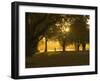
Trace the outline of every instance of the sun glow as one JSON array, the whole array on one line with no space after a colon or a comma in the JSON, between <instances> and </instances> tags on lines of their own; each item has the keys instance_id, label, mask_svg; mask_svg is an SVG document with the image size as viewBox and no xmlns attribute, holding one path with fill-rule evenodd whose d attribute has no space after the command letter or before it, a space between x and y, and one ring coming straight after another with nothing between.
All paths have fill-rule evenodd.
<instances>
[{"instance_id":1,"label":"sun glow","mask_svg":"<svg viewBox=\"0 0 100 81\"><path fill-rule=\"evenodd\" d=\"M66 33L70 32L70 27L62 26L61 31L63 32L61 33Z\"/></svg>"},{"instance_id":2,"label":"sun glow","mask_svg":"<svg viewBox=\"0 0 100 81\"><path fill-rule=\"evenodd\" d=\"M69 30L71 29L67 27L65 30L67 32L71 31Z\"/></svg>"},{"instance_id":3,"label":"sun glow","mask_svg":"<svg viewBox=\"0 0 100 81\"><path fill-rule=\"evenodd\" d=\"M65 22L62 26L61 30L63 33L67 33L70 32L70 26L67 22L65 25Z\"/></svg>"}]
</instances>

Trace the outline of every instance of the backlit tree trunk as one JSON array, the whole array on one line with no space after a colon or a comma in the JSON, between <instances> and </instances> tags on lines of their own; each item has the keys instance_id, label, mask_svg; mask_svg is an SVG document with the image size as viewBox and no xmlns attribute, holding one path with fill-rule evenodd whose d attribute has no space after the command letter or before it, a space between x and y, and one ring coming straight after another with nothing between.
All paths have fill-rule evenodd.
<instances>
[{"instance_id":1,"label":"backlit tree trunk","mask_svg":"<svg viewBox=\"0 0 100 81\"><path fill-rule=\"evenodd\" d=\"M25 45L26 49L26 57L31 57L32 56L32 52L31 41L30 43L27 39L26 46Z\"/></svg>"},{"instance_id":2,"label":"backlit tree trunk","mask_svg":"<svg viewBox=\"0 0 100 81\"><path fill-rule=\"evenodd\" d=\"M48 41L47 37L45 37L45 52L47 52L47 41Z\"/></svg>"},{"instance_id":3,"label":"backlit tree trunk","mask_svg":"<svg viewBox=\"0 0 100 81\"><path fill-rule=\"evenodd\" d=\"M64 53L65 49L65 41L63 41L63 46L62 44L63 50Z\"/></svg>"},{"instance_id":4,"label":"backlit tree trunk","mask_svg":"<svg viewBox=\"0 0 100 81\"><path fill-rule=\"evenodd\" d=\"M28 35L27 37L26 46L26 56L31 57L33 53L34 55L37 51L38 53L38 44L39 40L34 40L30 39L32 40L28 39Z\"/></svg>"},{"instance_id":5,"label":"backlit tree trunk","mask_svg":"<svg viewBox=\"0 0 100 81\"><path fill-rule=\"evenodd\" d=\"M39 40L35 40L34 42L33 40L32 47L32 54L36 53L37 51L38 53L38 44Z\"/></svg>"},{"instance_id":6,"label":"backlit tree trunk","mask_svg":"<svg viewBox=\"0 0 100 81\"><path fill-rule=\"evenodd\" d=\"M75 43L75 50L78 51L79 51L79 48L80 44L79 43Z\"/></svg>"},{"instance_id":7,"label":"backlit tree trunk","mask_svg":"<svg viewBox=\"0 0 100 81\"><path fill-rule=\"evenodd\" d=\"M86 43L82 43L83 51L87 50L85 49Z\"/></svg>"}]
</instances>

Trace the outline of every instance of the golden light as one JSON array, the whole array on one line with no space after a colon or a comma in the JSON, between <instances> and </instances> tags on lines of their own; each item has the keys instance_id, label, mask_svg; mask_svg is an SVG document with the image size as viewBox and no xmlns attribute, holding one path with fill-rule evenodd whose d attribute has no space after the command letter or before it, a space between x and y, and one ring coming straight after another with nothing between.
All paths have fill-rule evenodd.
<instances>
[{"instance_id":1,"label":"golden light","mask_svg":"<svg viewBox=\"0 0 100 81\"><path fill-rule=\"evenodd\" d=\"M61 29L63 33L67 33L70 32L70 27L68 27L62 26L62 29Z\"/></svg>"},{"instance_id":2,"label":"golden light","mask_svg":"<svg viewBox=\"0 0 100 81\"><path fill-rule=\"evenodd\" d=\"M66 22L64 18L63 17L61 22L56 22L55 26L56 25L58 28L59 26L63 34L64 33L70 32L70 29L71 23L67 21Z\"/></svg>"},{"instance_id":3,"label":"golden light","mask_svg":"<svg viewBox=\"0 0 100 81\"><path fill-rule=\"evenodd\" d=\"M47 46L48 44L47 49L48 52L53 51L51 52L58 51L62 51L62 47L59 42L60 41L48 40L47 44L48 42ZM43 38L38 44L38 48L39 52L44 52L45 50L45 38ZM75 43L72 43L68 45L67 44L65 50L68 51L75 51ZM88 50L89 50L90 46L89 48L89 43L87 43L85 49ZM82 44L80 44L79 50L82 51L83 49Z\"/></svg>"},{"instance_id":4,"label":"golden light","mask_svg":"<svg viewBox=\"0 0 100 81\"><path fill-rule=\"evenodd\" d=\"M70 30L70 28L68 27L64 29L66 30L64 31L69 32Z\"/></svg>"},{"instance_id":5,"label":"golden light","mask_svg":"<svg viewBox=\"0 0 100 81\"><path fill-rule=\"evenodd\" d=\"M72 25L68 22L64 20L63 21L61 24L62 28L61 29L63 33L71 32L70 31L70 25Z\"/></svg>"},{"instance_id":6,"label":"golden light","mask_svg":"<svg viewBox=\"0 0 100 81\"><path fill-rule=\"evenodd\" d=\"M87 49L85 50L89 50L90 48L90 47L89 43L87 43L85 48Z\"/></svg>"},{"instance_id":7,"label":"golden light","mask_svg":"<svg viewBox=\"0 0 100 81\"><path fill-rule=\"evenodd\" d=\"M79 49L81 52L83 49L82 44L80 44Z\"/></svg>"}]
</instances>

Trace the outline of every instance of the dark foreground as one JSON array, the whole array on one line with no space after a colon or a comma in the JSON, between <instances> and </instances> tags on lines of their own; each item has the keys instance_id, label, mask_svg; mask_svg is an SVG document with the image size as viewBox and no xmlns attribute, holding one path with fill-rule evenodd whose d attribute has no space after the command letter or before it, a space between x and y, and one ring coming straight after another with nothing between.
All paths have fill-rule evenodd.
<instances>
[{"instance_id":1,"label":"dark foreground","mask_svg":"<svg viewBox=\"0 0 100 81\"><path fill-rule=\"evenodd\" d=\"M48 52L37 54L33 54L33 56L31 57L27 57L26 60L26 68L30 68L43 67L49 67L64 66L76 66L85 65L89 65L89 52L87 51L82 52L84 51L80 52Z\"/></svg>"}]
</instances>

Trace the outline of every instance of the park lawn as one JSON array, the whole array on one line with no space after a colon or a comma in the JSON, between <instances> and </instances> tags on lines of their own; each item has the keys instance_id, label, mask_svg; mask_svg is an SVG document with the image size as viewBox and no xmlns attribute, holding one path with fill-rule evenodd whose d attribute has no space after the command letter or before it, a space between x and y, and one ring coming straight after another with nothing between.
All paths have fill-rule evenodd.
<instances>
[{"instance_id":1,"label":"park lawn","mask_svg":"<svg viewBox=\"0 0 100 81\"><path fill-rule=\"evenodd\" d=\"M81 51L75 52L77 51L67 51L63 52L59 51L57 52L51 52L37 53L32 55L32 57L27 57L26 60L26 68L30 68L43 67L49 67L64 66L78 66L85 65L89 65L89 51Z\"/></svg>"}]
</instances>

